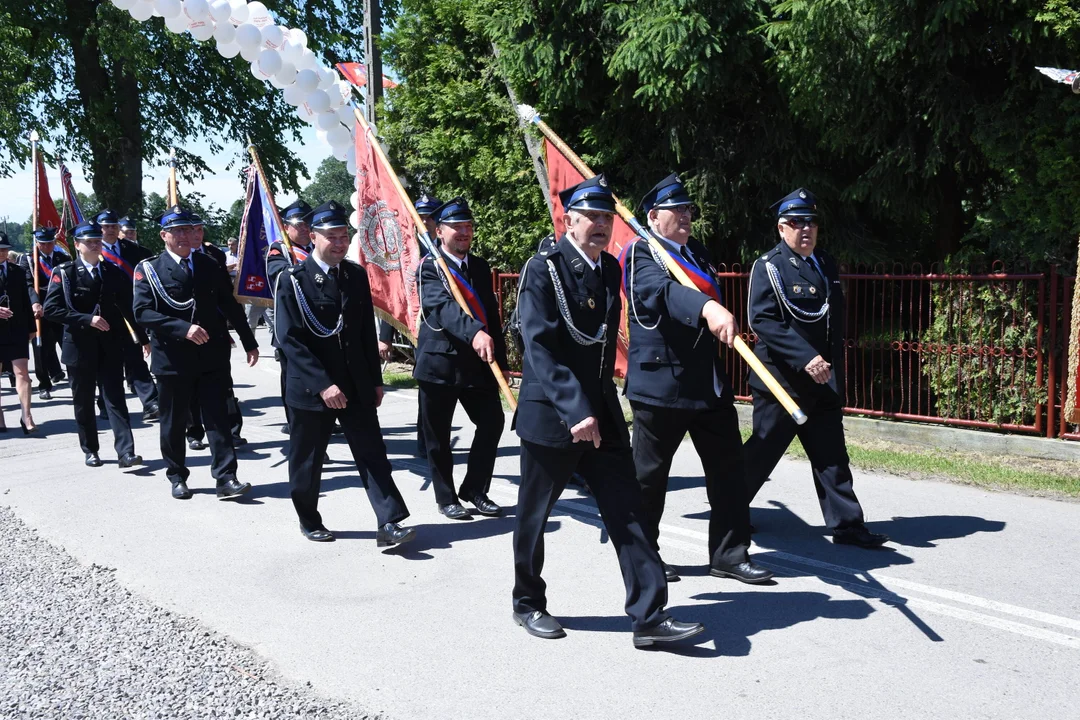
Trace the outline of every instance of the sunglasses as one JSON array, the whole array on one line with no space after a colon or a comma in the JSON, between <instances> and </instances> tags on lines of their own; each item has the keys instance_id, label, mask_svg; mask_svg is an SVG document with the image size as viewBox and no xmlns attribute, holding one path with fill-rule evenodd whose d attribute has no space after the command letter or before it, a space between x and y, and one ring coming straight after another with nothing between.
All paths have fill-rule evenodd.
<instances>
[{"instance_id":1,"label":"sunglasses","mask_svg":"<svg viewBox=\"0 0 1080 720\"><path fill-rule=\"evenodd\" d=\"M813 228L818 226L817 220L813 218L795 218L789 217L787 218L783 218L782 223L796 229Z\"/></svg>"}]
</instances>

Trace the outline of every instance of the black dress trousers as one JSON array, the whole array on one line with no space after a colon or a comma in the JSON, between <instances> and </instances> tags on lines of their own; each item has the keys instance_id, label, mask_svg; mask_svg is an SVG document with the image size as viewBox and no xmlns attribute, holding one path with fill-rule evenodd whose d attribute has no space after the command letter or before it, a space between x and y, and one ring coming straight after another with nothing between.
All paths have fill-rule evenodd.
<instances>
[{"instance_id":1,"label":"black dress trousers","mask_svg":"<svg viewBox=\"0 0 1080 720\"><path fill-rule=\"evenodd\" d=\"M124 344L123 355L123 369L128 381L132 386L140 400L144 409L149 404L159 402L158 391L143 354L141 346L133 343Z\"/></svg>"},{"instance_id":2,"label":"black dress trousers","mask_svg":"<svg viewBox=\"0 0 1080 720\"><path fill-rule=\"evenodd\" d=\"M748 492L748 501L752 501L797 434L812 466L815 487L826 525L831 530L863 525L864 520L863 511L853 489L853 480L844 436L842 410L838 408L808 411L808 421L799 427L775 398L755 392L753 400L753 433L744 446Z\"/></svg>"},{"instance_id":3,"label":"black dress trousers","mask_svg":"<svg viewBox=\"0 0 1080 720\"><path fill-rule=\"evenodd\" d=\"M35 371L39 390L51 390L53 386L52 378L61 374L62 369L58 354L58 345L62 336L63 328L61 324L41 319L41 337L32 339L31 344L33 351Z\"/></svg>"},{"instance_id":4,"label":"black dress trousers","mask_svg":"<svg viewBox=\"0 0 1080 720\"><path fill-rule=\"evenodd\" d=\"M658 549L659 527L664 509L670 469L675 453L688 431L702 464L710 507L709 546L710 564L736 564L747 561L750 542L750 522L742 446L737 410L728 402L716 408L698 410L662 407L631 401L634 419L632 447L634 460L643 500L643 523L654 548Z\"/></svg>"},{"instance_id":5,"label":"black dress trousers","mask_svg":"<svg viewBox=\"0 0 1080 720\"><path fill-rule=\"evenodd\" d=\"M640 490L635 480L633 461L629 448L602 443L599 450L584 442L567 449L549 447L523 440L520 453L521 475L517 506L517 520L513 540L515 563L514 612L547 611L546 584L541 575L544 564L544 531L548 517L572 474L576 471L585 477L591 489L619 561L626 591L625 609L635 631L654 627L666 619L667 586L659 556L647 536L640 518Z\"/></svg>"},{"instance_id":6,"label":"black dress trousers","mask_svg":"<svg viewBox=\"0 0 1080 720\"><path fill-rule=\"evenodd\" d=\"M475 494L488 492L505 419L497 389L482 387L462 387L419 381L419 431L424 440L429 466L432 470L432 484L437 503L442 506L461 500L471 501ZM453 416L458 401L476 428L469 455L467 470L459 492L455 492L453 473L454 460L450 443Z\"/></svg>"},{"instance_id":7,"label":"black dress trousers","mask_svg":"<svg viewBox=\"0 0 1080 720\"><path fill-rule=\"evenodd\" d=\"M89 364L84 357L78 366L69 365L67 369L73 397L74 416L77 424L80 447L84 453L99 453L99 445L95 399L95 391L99 384L114 440L114 447L118 458L135 451L123 382L123 368L120 363L99 357L97 365Z\"/></svg>"},{"instance_id":8,"label":"black dress trousers","mask_svg":"<svg viewBox=\"0 0 1080 720\"><path fill-rule=\"evenodd\" d=\"M236 477L237 461L232 439L226 403L227 390L230 382L227 369L194 375L162 375L158 377L161 418L161 451L166 464L166 474L171 483L186 480L190 473L186 466L186 448L185 431L188 424L192 396L197 396L212 455L211 473L219 486Z\"/></svg>"},{"instance_id":9,"label":"black dress trousers","mask_svg":"<svg viewBox=\"0 0 1080 720\"><path fill-rule=\"evenodd\" d=\"M292 421L288 454L291 497L302 527L308 530L325 529L318 508L323 462L335 420L339 421L361 476L367 470L366 491L380 527L387 523L397 523L407 518L409 513L402 497L392 478L392 468L387 456L376 408L350 402L344 410L314 411L291 407Z\"/></svg>"}]
</instances>

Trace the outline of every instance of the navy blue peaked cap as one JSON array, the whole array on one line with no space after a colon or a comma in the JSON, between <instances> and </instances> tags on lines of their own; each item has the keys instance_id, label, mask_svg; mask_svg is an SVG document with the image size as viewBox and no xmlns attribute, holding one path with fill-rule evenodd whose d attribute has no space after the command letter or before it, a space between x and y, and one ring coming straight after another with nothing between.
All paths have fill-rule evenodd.
<instances>
[{"instance_id":1,"label":"navy blue peaked cap","mask_svg":"<svg viewBox=\"0 0 1080 720\"><path fill-rule=\"evenodd\" d=\"M11 249L12 246L6 233L0 231L0 249Z\"/></svg>"},{"instance_id":2,"label":"navy blue peaked cap","mask_svg":"<svg viewBox=\"0 0 1080 720\"><path fill-rule=\"evenodd\" d=\"M319 206L312 211L309 222L312 229L325 230L340 227L348 227L348 214L345 208L335 201L331 200Z\"/></svg>"},{"instance_id":3,"label":"navy blue peaked cap","mask_svg":"<svg viewBox=\"0 0 1080 720\"><path fill-rule=\"evenodd\" d=\"M33 232L35 241L40 243L53 242L57 232L57 228L47 227L41 227Z\"/></svg>"},{"instance_id":4,"label":"navy blue peaked cap","mask_svg":"<svg viewBox=\"0 0 1080 720\"><path fill-rule=\"evenodd\" d=\"M446 223L450 224L457 223L472 222L474 218L467 202L463 197L456 197L436 207L432 212L430 216L439 224Z\"/></svg>"},{"instance_id":5,"label":"navy blue peaked cap","mask_svg":"<svg viewBox=\"0 0 1080 720\"><path fill-rule=\"evenodd\" d=\"M101 225L97 222L93 220L92 221L83 223L79 225L74 229L73 234L75 241L80 241L96 239L102 239L103 235Z\"/></svg>"},{"instance_id":6,"label":"navy blue peaked cap","mask_svg":"<svg viewBox=\"0 0 1080 720\"><path fill-rule=\"evenodd\" d=\"M119 224L121 229L136 229L136 225L134 220L130 216L125 216L119 219Z\"/></svg>"},{"instance_id":7,"label":"navy blue peaked cap","mask_svg":"<svg viewBox=\"0 0 1080 720\"><path fill-rule=\"evenodd\" d=\"M693 202L685 186L677 174L673 173L656 184L642 199L643 211L647 213L655 208L668 208L689 205Z\"/></svg>"},{"instance_id":8,"label":"navy blue peaked cap","mask_svg":"<svg viewBox=\"0 0 1080 720\"><path fill-rule=\"evenodd\" d=\"M787 216L794 217L817 217L817 209L816 198L810 191L803 188L799 188L773 204L770 209L776 209L777 219Z\"/></svg>"},{"instance_id":9,"label":"navy blue peaked cap","mask_svg":"<svg viewBox=\"0 0 1080 720\"><path fill-rule=\"evenodd\" d=\"M423 218L431 216L434 211L440 207L444 202L425 193L416 201L414 205L419 215Z\"/></svg>"},{"instance_id":10,"label":"navy blue peaked cap","mask_svg":"<svg viewBox=\"0 0 1080 720\"><path fill-rule=\"evenodd\" d=\"M105 208L100 211L92 220L100 225L118 225L119 221L116 214L111 209Z\"/></svg>"},{"instance_id":11,"label":"navy blue peaked cap","mask_svg":"<svg viewBox=\"0 0 1080 720\"><path fill-rule=\"evenodd\" d=\"M193 226L193 214L186 209L178 205L174 205L166 210L159 219L162 230L177 227Z\"/></svg>"},{"instance_id":12,"label":"navy blue peaked cap","mask_svg":"<svg viewBox=\"0 0 1080 720\"><path fill-rule=\"evenodd\" d=\"M308 222L312 212L310 205L302 200L297 200L283 209L281 213L282 220L289 224L295 224Z\"/></svg>"},{"instance_id":13,"label":"navy blue peaked cap","mask_svg":"<svg viewBox=\"0 0 1080 720\"><path fill-rule=\"evenodd\" d=\"M609 187L605 176L601 173L559 193L559 197L565 213L574 210L590 210L613 213L615 212L615 204L614 197Z\"/></svg>"}]
</instances>

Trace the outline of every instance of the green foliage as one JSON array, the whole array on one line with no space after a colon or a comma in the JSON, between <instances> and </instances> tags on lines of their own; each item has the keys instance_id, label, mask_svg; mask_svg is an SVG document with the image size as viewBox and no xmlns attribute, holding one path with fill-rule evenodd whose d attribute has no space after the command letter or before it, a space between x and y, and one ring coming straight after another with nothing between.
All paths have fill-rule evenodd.
<instances>
[{"instance_id":1,"label":"green foliage","mask_svg":"<svg viewBox=\"0 0 1080 720\"><path fill-rule=\"evenodd\" d=\"M350 207L350 197L355 188L354 177L349 174L345 165L333 157L328 157L322 161L315 173L313 180L300 192L300 197L314 208L323 203L333 200L346 207Z\"/></svg>"}]
</instances>

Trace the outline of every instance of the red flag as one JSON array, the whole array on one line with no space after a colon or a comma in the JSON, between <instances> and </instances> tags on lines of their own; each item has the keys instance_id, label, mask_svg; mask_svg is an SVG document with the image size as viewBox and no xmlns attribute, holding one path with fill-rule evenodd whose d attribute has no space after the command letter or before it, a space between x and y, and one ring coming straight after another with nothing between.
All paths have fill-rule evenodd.
<instances>
[{"instance_id":1,"label":"red flag","mask_svg":"<svg viewBox=\"0 0 1080 720\"><path fill-rule=\"evenodd\" d=\"M366 73L362 64L353 62L337 63L337 69L350 83L356 87L363 87L367 84ZM391 80L384 75L383 80L383 89L391 89L397 87L397 83Z\"/></svg>"},{"instance_id":2,"label":"red flag","mask_svg":"<svg viewBox=\"0 0 1080 720\"><path fill-rule=\"evenodd\" d=\"M61 220L49 191L47 177L42 159L39 153L37 160L37 196L35 200L37 208L37 227L49 227L57 229L56 241L70 256L70 251L65 240L64 231Z\"/></svg>"},{"instance_id":3,"label":"red flag","mask_svg":"<svg viewBox=\"0 0 1080 720\"><path fill-rule=\"evenodd\" d=\"M562 219L564 214L559 196L560 192L583 181L585 178L557 148L545 138L544 147L549 183L549 190L552 201L552 220L557 238L566 233ZM624 221L616 215L611 242L605 250L623 262L623 251L638 238L637 233ZM627 303L624 291L621 289L623 315L620 322L615 369L616 377L625 378L627 365L628 329L626 318ZM620 281L620 288L624 285Z\"/></svg>"},{"instance_id":4,"label":"red flag","mask_svg":"<svg viewBox=\"0 0 1080 720\"><path fill-rule=\"evenodd\" d=\"M371 140L358 123L356 131L356 182L358 205L355 215L358 219L358 229L349 252L367 270L374 304L378 314L415 342L418 331L419 298L417 293L416 276L421 257L411 212L403 203L392 181L393 170L382 163L371 144Z\"/></svg>"}]
</instances>

